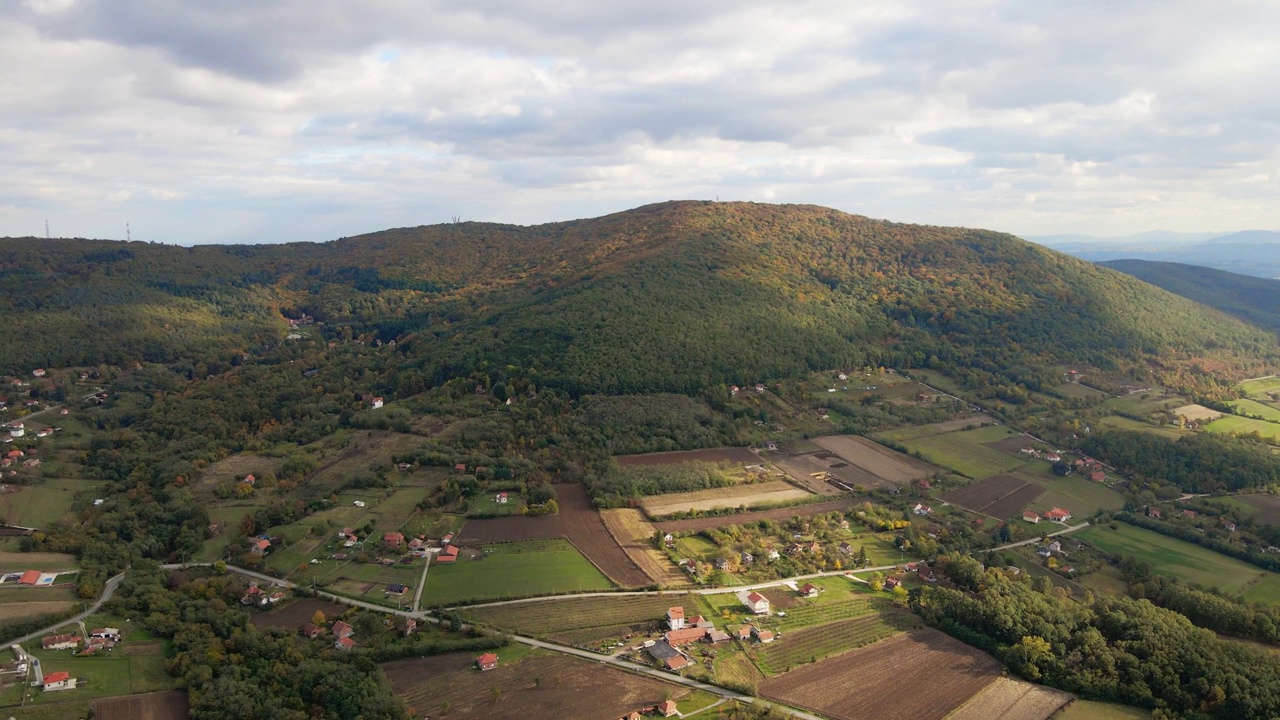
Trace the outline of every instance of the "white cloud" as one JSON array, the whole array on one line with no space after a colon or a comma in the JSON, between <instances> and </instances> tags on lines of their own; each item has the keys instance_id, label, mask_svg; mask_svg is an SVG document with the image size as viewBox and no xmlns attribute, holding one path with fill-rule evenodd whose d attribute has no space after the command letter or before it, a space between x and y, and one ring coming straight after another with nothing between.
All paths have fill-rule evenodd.
<instances>
[{"instance_id":1,"label":"white cloud","mask_svg":"<svg viewBox=\"0 0 1280 720\"><path fill-rule=\"evenodd\" d=\"M601 214L652 201L686 197L811 202L899 221L982 226L1031 234L1279 226L1280 97L1266 91L1280 80L1280 6L1260 2L975 0L959 3L874 1L550 3L368 0L191 3L172 0L29 0L0 8L0 235L39 234L47 216L57 234L120 237L128 220L138 238L175 242L321 240L394 226L444 221L450 217L527 223Z\"/></svg>"}]
</instances>

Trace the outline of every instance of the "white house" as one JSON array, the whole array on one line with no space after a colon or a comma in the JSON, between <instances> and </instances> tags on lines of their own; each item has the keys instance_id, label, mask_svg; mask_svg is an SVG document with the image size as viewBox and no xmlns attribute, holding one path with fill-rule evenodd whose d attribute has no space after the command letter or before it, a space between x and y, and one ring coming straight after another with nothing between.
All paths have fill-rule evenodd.
<instances>
[{"instance_id":1,"label":"white house","mask_svg":"<svg viewBox=\"0 0 1280 720\"><path fill-rule=\"evenodd\" d=\"M921 516L926 516L930 514L932 510L929 506L922 504L917 504L913 509L914 514Z\"/></svg>"},{"instance_id":2,"label":"white house","mask_svg":"<svg viewBox=\"0 0 1280 720\"><path fill-rule=\"evenodd\" d=\"M745 591L738 592L738 598L742 604L746 606L752 613L759 615L770 614L770 605L769 600L757 592L753 591L749 592Z\"/></svg>"},{"instance_id":3,"label":"white house","mask_svg":"<svg viewBox=\"0 0 1280 720\"><path fill-rule=\"evenodd\" d=\"M71 678L69 672L62 672L56 672L45 676L42 688L45 692L76 689L77 678Z\"/></svg>"},{"instance_id":4,"label":"white house","mask_svg":"<svg viewBox=\"0 0 1280 720\"><path fill-rule=\"evenodd\" d=\"M10 436L16 438L25 436L25 428L23 423L17 423L10 425Z\"/></svg>"},{"instance_id":5,"label":"white house","mask_svg":"<svg viewBox=\"0 0 1280 720\"><path fill-rule=\"evenodd\" d=\"M384 403L384 398L380 397L376 397L372 399L371 405L371 409L379 409L383 407Z\"/></svg>"}]
</instances>

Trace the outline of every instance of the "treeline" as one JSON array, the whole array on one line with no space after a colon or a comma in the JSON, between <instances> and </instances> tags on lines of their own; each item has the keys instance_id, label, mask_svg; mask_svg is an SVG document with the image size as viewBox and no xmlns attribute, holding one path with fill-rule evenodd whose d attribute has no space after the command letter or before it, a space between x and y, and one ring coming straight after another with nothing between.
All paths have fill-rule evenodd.
<instances>
[{"instance_id":1,"label":"treeline","mask_svg":"<svg viewBox=\"0 0 1280 720\"><path fill-rule=\"evenodd\" d=\"M1267 553L1260 547L1233 543L1210 535L1193 527L1178 525L1153 519L1149 517L1132 513L1122 512L1115 515L1118 520L1207 548L1238 559L1272 572L1280 572L1280 556Z\"/></svg>"},{"instance_id":2,"label":"treeline","mask_svg":"<svg viewBox=\"0 0 1280 720\"><path fill-rule=\"evenodd\" d=\"M1263 487L1280 482L1280 458L1264 444L1249 440L1208 433L1196 433L1173 440L1149 433L1121 430L1087 435L1081 442L1081 449L1104 460L1126 474L1147 481L1172 484L1188 492L1205 493Z\"/></svg>"},{"instance_id":3,"label":"treeline","mask_svg":"<svg viewBox=\"0 0 1280 720\"><path fill-rule=\"evenodd\" d=\"M610 508L625 506L631 500L644 496L683 492L688 492L736 485L737 481L716 464L708 462L688 462L672 465L644 465L618 466L609 473L588 479L587 484L597 507Z\"/></svg>"},{"instance_id":4,"label":"treeline","mask_svg":"<svg viewBox=\"0 0 1280 720\"><path fill-rule=\"evenodd\" d=\"M1045 578L1032 582L1009 580L997 571L953 573L948 567L948 576L959 578L960 589L927 586L913 594L913 607L930 623L971 644L992 652L1019 676L1087 697L1156 709L1162 717L1213 718L1267 718L1280 713L1280 664L1270 652L1217 639L1211 631L1199 628L1177 612L1160 608L1146 600L1102 597L1083 604L1054 589ZM969 558L960 558L960 565L977 562Z\"/></svg>"},{"instance_id":5,"label":"treeline","mask_svg":"<svg viewBox=\"0 0 1280 720\"><path fill-rule=\"evenodd\" d=\"M1194 588L1176 580L1154 574L1147 563L1127 557L1121 564L1130 579L1129 594L1138 599L1147 599L1160 606L1181 614L1198 626L1217 632L1270 644L1280 644L1280 608L1262 603L1246 603Z\"/></svg>"}]
</instances>

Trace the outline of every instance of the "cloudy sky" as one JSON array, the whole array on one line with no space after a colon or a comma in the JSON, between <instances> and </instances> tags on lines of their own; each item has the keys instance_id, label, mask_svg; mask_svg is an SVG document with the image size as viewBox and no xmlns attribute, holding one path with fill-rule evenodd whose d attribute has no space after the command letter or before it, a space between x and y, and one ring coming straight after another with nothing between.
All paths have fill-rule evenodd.
<instances>
[{"instance_id":1,"label":"cloudy sky","mask_svg":"<svg viewBox=\"0 0 1280 720\"><path fill-rule=\"evenodd\" d=\"M495 0L2 0L0 15L0 235L42 235L46 218L55 236L122 237L129 221L134 238L172 243L318 241L390 227L463 219L531 223L599 215L651 202L683 198L815 203L896 221L987 227L1027 235L1071 232L1118 235L1159 228L1186 231L1280 228L1280 6L1272 0L883 1Z\"/></svg>"}]
</instances>

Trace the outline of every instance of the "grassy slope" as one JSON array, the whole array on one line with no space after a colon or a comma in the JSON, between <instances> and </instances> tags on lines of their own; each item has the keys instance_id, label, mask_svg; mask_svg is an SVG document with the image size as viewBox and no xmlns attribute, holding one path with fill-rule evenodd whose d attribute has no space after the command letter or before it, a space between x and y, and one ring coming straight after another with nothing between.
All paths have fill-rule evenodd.
<instances>
[{"instance_id":1,"label":"grassy slope","mask_svg":"<svg viewBox=\"0 0 1280 720\"><path fill-rule=\"evenodd\" d=\"M1217 309L1263 327L1280 330L1280 281L1243 275L1194 265L1138 260L1114 260L1100 264L1135 277L1174 293Z\"/></svg>"}]
</instances>

